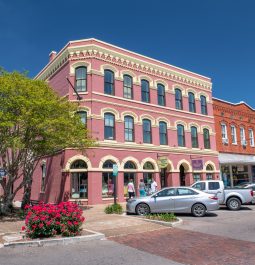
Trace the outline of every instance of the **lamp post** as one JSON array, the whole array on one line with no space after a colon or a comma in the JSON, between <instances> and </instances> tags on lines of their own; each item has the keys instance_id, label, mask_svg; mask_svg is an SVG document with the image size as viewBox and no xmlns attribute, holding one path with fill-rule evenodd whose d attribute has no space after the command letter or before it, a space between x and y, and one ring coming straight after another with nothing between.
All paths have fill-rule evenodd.
<instances>
[{"instance_id":1,"label":"lamp post","mask_svg":"<svg viewBox=\"0 0 255 265\"><path fill-rule=\"evenodd\" d=\"M113 175L114 189L114 204L118 203L117 202L116 187L118 172L118 166L117 164L113 164Z\"/></svg>"}]
</instances>

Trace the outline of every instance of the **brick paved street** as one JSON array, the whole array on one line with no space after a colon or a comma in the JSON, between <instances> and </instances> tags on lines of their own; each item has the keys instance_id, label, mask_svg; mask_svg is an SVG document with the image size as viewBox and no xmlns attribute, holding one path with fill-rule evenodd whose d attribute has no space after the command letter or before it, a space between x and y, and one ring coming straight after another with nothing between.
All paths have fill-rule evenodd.
<instances>
[{"instance_id":1,"label":"brick paved street","mask_svg":"<svg viewBox=\"0 0 255 265\"><path fill-rule=\"evenodd\" d=\"M175 229L168 228L166 229L124 236L114 237L110 238L110 240L132 247L136 249L160 256L178 262L186 264L195 265L255 265L255 243L231 239L213 235L174 228Z\"/></svg>"}]
</instances>

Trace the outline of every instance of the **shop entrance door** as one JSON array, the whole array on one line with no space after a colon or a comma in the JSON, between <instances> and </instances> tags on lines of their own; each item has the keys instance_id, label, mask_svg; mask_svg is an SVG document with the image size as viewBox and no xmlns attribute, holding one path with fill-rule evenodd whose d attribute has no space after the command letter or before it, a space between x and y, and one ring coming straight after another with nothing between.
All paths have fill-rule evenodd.
<instances>
[{"instance_id":1,"label":"shop entrance door","mask_svg":"<svg viewBox=\"0 0 255 265\"><path fill-rule=\"evenodd\" d=\"M182 164L179 169L180 171L180 184L181 186L185 186L185 170Z\"/></svg>"},{"instance_id":2,"label":"shop entrance door","mask_svg":"<svg viewBox=\"0 0 255 265\"><path fill-rule=\"evenodd\" d=\"M161 184L161 188L167 187L166 174L167 176L166 172L166 168L162 168L164 169L161 169L160 178Z\"/></svg>"}]
</instances>

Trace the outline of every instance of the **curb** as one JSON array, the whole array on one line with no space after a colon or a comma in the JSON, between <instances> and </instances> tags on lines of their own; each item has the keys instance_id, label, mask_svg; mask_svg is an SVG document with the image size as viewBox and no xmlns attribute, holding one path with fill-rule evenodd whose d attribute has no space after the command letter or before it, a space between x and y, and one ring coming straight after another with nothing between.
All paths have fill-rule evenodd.
<instances>
[{"instance_id":1,"label":"curb","mask_svg":"<svg viewBox=\"0 0 255 265\"><path fill-rule=\"evenodd\" d=\"M48 239L39 240L14 242L4 243L4 247L19 247L28 246L32 247L37 246L37 247L44 246L61 245L65 245L72 244L79 242L82 242L94 240L98 240L105 239L105 235L101 233L90 230L84 229L84 230L88 232L93 233L92 235L88 235L73 237L68 237Z\"/></svg>"}]
</instances>

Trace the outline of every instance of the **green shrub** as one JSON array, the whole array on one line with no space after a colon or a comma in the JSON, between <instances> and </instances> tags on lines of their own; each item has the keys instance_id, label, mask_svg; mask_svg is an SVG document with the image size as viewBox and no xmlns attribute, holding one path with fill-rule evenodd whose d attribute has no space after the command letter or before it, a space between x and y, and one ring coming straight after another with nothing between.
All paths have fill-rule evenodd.
<instances>
[{"instance_id":1,"label":"green shrub","mask_svg":"<svg viewBox=\"0 0 255 265\"><path fill-rule=\"evenodd\" d=\"M157 220L161 221L170 222L177 221L177 219L175 215L173 214L175 213L165 213L161 214L150 214L145 217L148 219Z\"/></svg>"},{"instance_id":2,"label":"green shrub","mask_svg":"<svg viewBox=\"0 0 255 265\"><path fill-rule=\"evenodd\" d=\"M113 214L113 213L117 214L121 214L123 211L123 209L121 205L117 203L118 204L113 204L106 207L104 211L105 211L106 214Z\"/></svg>"}]
</instances>

